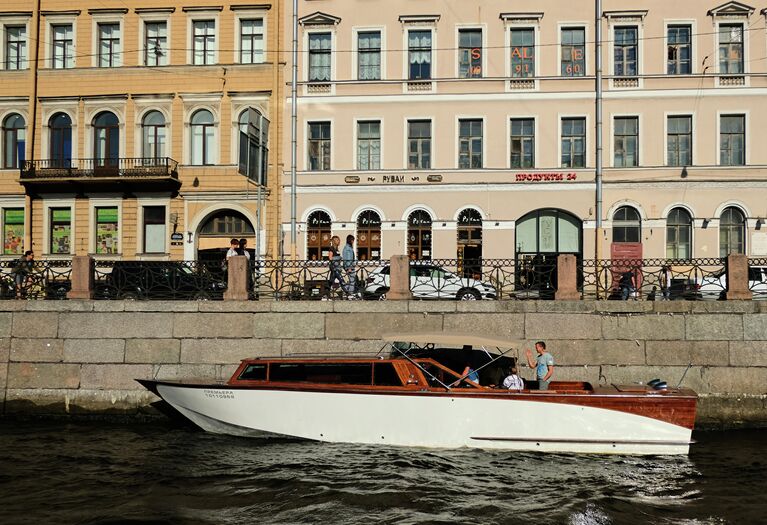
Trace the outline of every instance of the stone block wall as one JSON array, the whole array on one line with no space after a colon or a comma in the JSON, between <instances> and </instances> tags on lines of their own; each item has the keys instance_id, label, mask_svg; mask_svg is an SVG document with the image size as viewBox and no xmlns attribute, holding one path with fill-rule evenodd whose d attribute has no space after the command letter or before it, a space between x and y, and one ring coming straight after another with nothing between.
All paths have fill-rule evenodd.
<instances>
[{"instance_id":1,"label":"stone block wall","mask_svg":"<svg viewBox=\"0 0 767 525\"><path fill-rule=\"evenodd\" d=\"M606 383L630 383L660 377L675 386L691 364L683 383L701 394L699 425L767 425L767 302L702 302L510 301L498 302L354 301L314 302L191 302L1 301L0 306L0 402L3 414L153 414L150 404L156 400L133 379L199 377L225 382L243 357L321 354L372 355L382 348L381 334L426 331L461 331L508 339L515 345L511 355L524 356L524 350L542 338L556 359L555 378ZM522 368L523 377L531 377L531 370Z\"/></svg>"}]
</instances>

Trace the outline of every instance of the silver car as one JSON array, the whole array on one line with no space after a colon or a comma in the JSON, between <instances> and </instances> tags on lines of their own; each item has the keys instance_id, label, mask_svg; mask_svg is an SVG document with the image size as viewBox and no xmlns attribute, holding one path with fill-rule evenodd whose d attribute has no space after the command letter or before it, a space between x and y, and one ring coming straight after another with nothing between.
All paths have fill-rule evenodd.
<instances>
[{"instance_id":1,"label":"silver car","mask_svg":"<svg viewBox=\"0 0 767 525\"><path fill-rule=\"evenodd\" d=\"M414 298L425 299L448 299L467 300L496 299L497 295L496 289L492 284L469 277L461 277L439 266L426 264L410 265L410 289ZM390 265L375 268L366 279L364 294L368 297L385 299L390 286Z\"/></svg>"}]
</instances>

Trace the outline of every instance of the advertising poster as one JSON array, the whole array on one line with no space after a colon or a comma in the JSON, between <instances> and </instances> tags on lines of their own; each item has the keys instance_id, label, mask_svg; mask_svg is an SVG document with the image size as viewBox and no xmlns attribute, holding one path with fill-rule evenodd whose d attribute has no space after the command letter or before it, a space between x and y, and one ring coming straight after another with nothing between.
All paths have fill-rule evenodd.
<instances>
[{"instance_id":1,"label":"advertising poster","mask_svg":"<svg viewBox=\"0 0 767 525\"><path fill-rule=\"evenodd\" d=\"M24 221L24 209L5 209L3 218L4 238L4 255L21 255L23 251Z\"/></svg>"},{"instance_id":2,"label":"advertising poster","mask_svg":"<svg viewBox=\"0 0 767 525\"><path fill-rule=\"evenodd\" d=\"M97 223L96 254L116 254L118 246L118 213L117 208L97 208Z\"/></svg>"},{"instance_id":3,"label":"advertising poster","mask_svg":"<svg viewBox=\"0 0 767 525\"><path fill-rule=\"evenodd\" d=\"M71 253L71 209L56 209L52 210L51 250L51 253L60 254L66 254Z\"/></svg>"}]
</instances>

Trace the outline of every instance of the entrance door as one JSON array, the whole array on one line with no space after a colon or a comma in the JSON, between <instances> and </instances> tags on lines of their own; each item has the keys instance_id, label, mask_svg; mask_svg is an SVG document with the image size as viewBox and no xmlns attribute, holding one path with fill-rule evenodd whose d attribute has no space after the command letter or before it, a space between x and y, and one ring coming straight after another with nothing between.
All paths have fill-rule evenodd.
<instances>
[{"instance_id":1,"label":"entrance door","mask_svg":"<svg viewBox=\"0 0 767 525\"><path fill-rule=\"evenodd\" d=\"M477 210L471 208L467 208L460 213L458 218L457 237L457 248L458 272L461 277L468 278L480 279L482 272L482 220L481 216Z\"/></svg>"},{"instance_id":2,"label":"entrance door","mask_svg":"<svg viewBox=\"0 0 767 525\"><path fill-rule=\"evenodd\" d=\"M357 246L357 259L362 261L367 260L380 260L381 256L381 220L379 215L375 211L367 210L361 213L357 220L357 236L356 240Z\"/></svg>"}]
</instances>

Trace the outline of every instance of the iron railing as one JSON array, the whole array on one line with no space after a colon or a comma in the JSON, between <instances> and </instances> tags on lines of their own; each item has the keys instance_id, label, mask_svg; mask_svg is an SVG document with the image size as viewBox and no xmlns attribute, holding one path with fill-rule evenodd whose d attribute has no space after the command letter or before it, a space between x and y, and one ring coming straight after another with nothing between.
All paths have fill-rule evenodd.
<instances>
[{"instance_id":1,"label":"iron railing","mask_svg":"<svg viewBox=\"0 0 767 525\"><path fill-rule=\"evenodd\" d=\"M61 159L33 160L25 161L21 170L21 180L40 179L106 178L140 178L163 177L177 178L177 168L178 162L168 157L160 157L158 158L129 158L107 159L90 158L84 159Z\"/></svg>"},{"instance_id":2,"label":"iron railing","mask_svg":"<svg viewBox=\"0 0 767 525\"><path fill-rule=\"evenodd\" d=\"M227 286L226 267L219 262L214 263L195 261L112 261L98 260L95 265L94 288L94 299L150 300L222 300Z\"/></svg>"},{"instance_id":3,"label":"iron railing","mask_svg":"<svg viewBox=\"0 0 767 525\"><path fill-rule=\"evenodd\" d=\"M72 269L71 260L35 260L30 264L22 263L20 259L0 261L0 299L47 299L60 300L67 299L67 293L71 288L71 273Z\"/></svg>"},{"instance_id":4,"label":"iron railing","mask_svg":"<svg viewBox=\"0 0 767 525\"><path fill-rule=\"evenodd\" d=\"M767 258L749 258L749 271L748 282L749 288L752 293L753 299L758 300L767 300Z\"/></svg>"}]
</instances>

